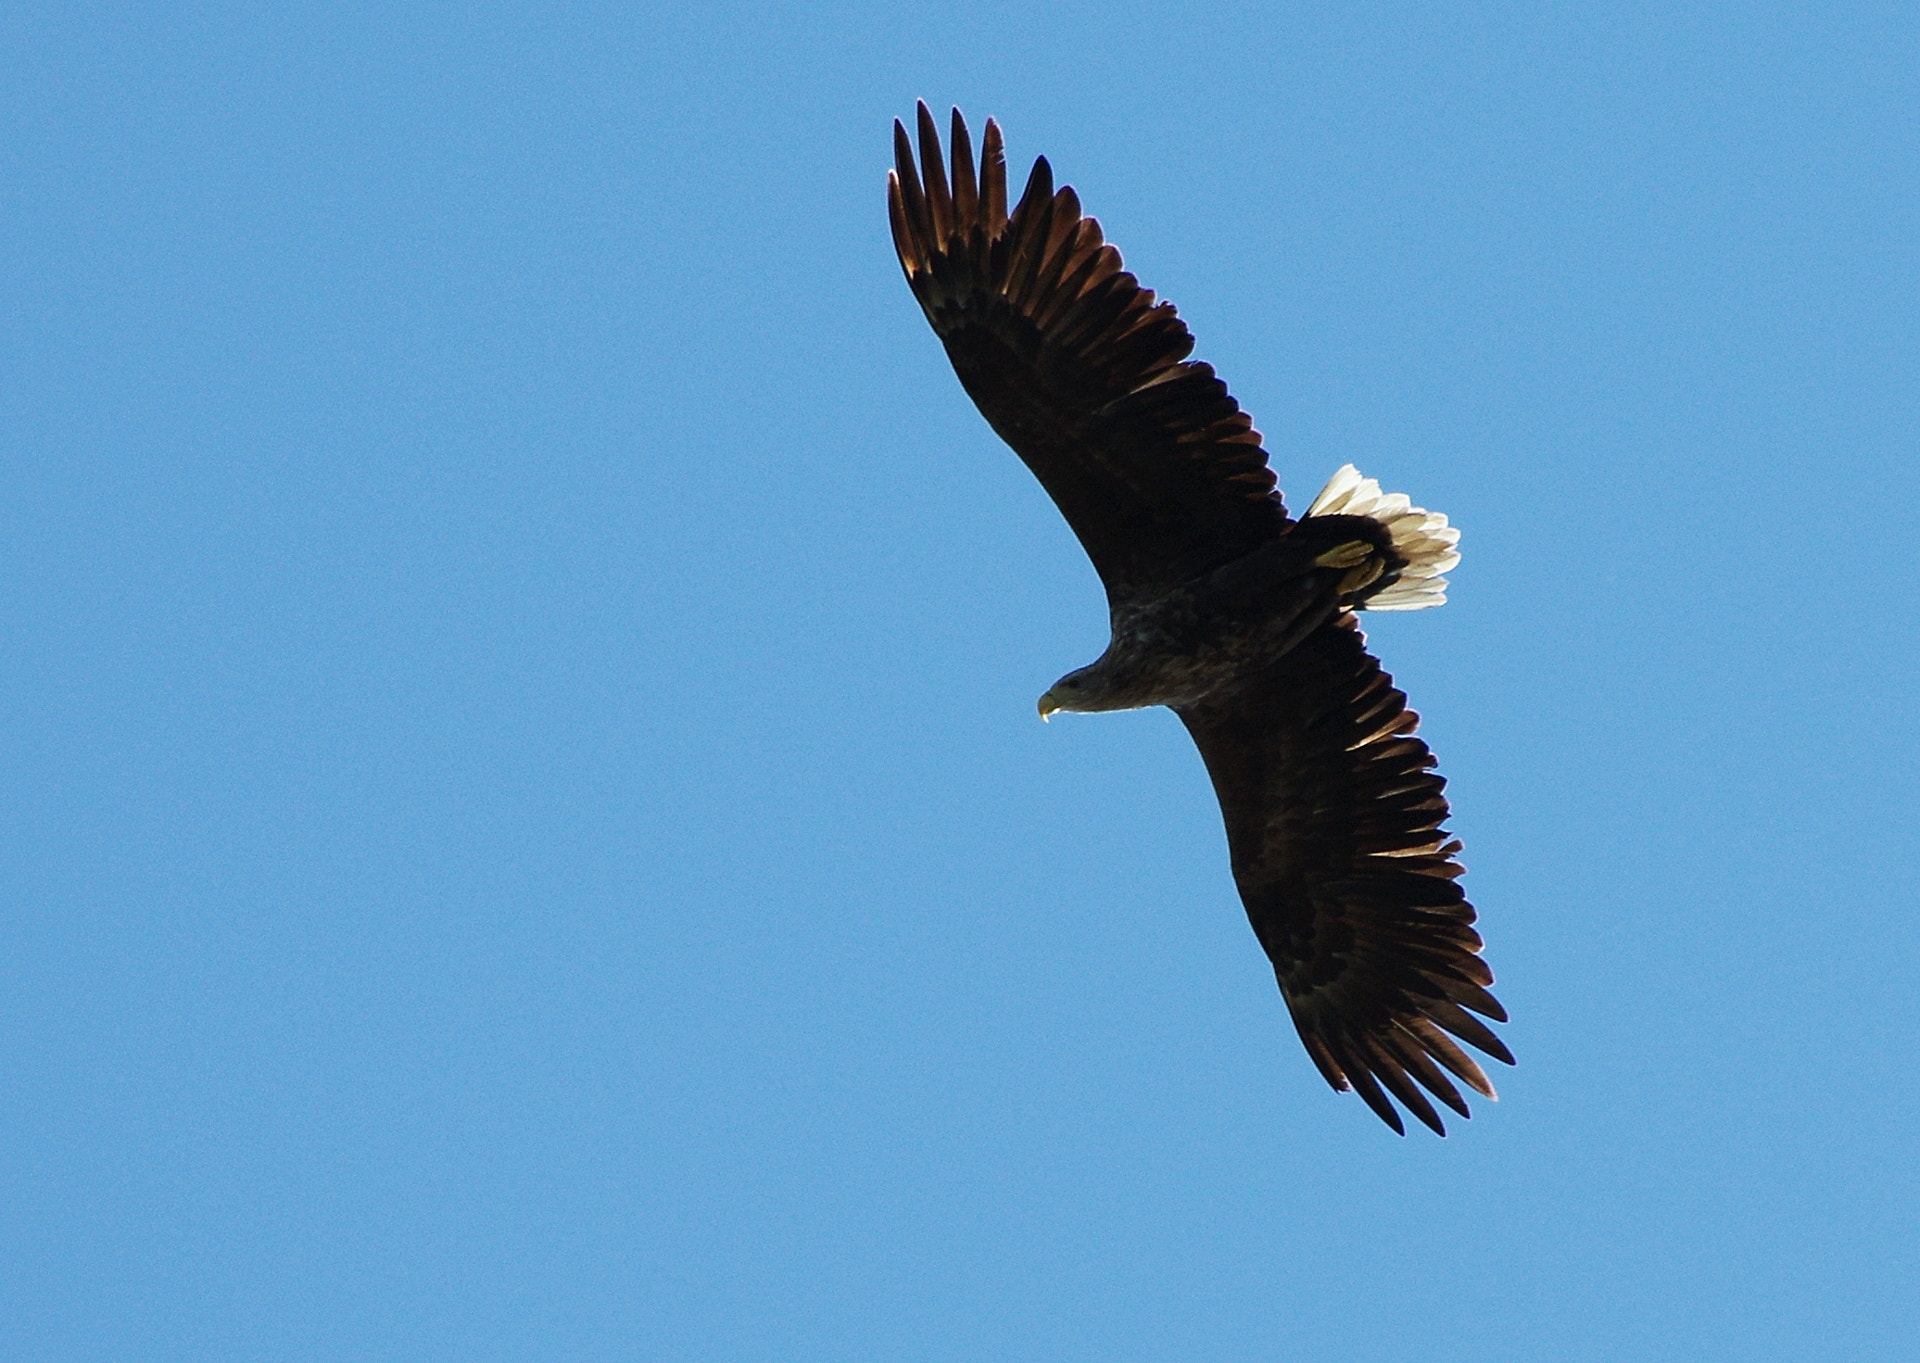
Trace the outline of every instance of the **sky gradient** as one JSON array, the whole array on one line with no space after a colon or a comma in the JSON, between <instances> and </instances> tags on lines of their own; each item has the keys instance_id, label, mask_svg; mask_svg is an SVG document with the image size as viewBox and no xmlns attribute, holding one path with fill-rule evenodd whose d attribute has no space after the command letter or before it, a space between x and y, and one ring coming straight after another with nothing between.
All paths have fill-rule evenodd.
<instances>
[{"instance_id":1,"label":"sky gradient","mask_svg":"<svg viewBox=\"0 0 1920 1363\"><path fill-rule=\"evenodd\" d=\"M1914 518L1920 491L1920 21L1910 5L1176 5L506 6L15 6L0 31L0 1354L15 1360L135 1359L1900 1360L1920 1330L1920 1105L1896 1072L1920 1043ZM1003 122L1015 179L1043 152L1252 413L1294 508L1348 461L1463 529L1448 605L1368 625L1439 757L1519 1065L1448 1139L1395 1135L1312 1071L1232 890L1217 807L1186 735L1168 712L1036 720L1034 699L1106 642L1100 585L1045 495L967 402L898 273L883 208L890 125L919 99Z\"/></svg>"}]
</instances>

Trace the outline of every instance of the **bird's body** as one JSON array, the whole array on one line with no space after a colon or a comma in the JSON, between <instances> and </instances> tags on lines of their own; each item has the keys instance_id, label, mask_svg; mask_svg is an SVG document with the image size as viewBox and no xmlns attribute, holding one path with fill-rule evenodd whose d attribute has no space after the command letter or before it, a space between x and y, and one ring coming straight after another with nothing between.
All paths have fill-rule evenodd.
<instances>
[{"instance_id":1,"label":"bird's body","mask_svg":"<svg viewBox=\"0 0 1920 1363\"><path fill-rule=\"evenodd\" d=\"M1222 803L1235 882L1309 1054L1334 1088L1353 1087L1396 1131L1404 1128L1382 1086L1431 1128L1445 1132L1422 1088L1465 1116L1469 1111L1442 1069L1491 1097L1492 1087L1455 1037L1511 1064L1507 1050L1473 1013L1504 1021L1458 879L1442 787L1404 698L1366 650L1353 611L1438 605L1458 535L1436 516L1343 467L1299 520L1288 515L1252 424L1207 365L1185 361L1193 342L1172 307L1141 288L1041 158L1018 206L1009 214L999 128L989 121L977 177L965 122L954 111L951 173L925 105L918 116L923 177L900 124L888 196L895 242L909 281L971 398L1042 482L1083 544L1107 588L1112 637L1101 659L1064 677L1040 698L1041 714L1170 706L1193 734Z\"/></svg>"},{"instance_id":2,"label":"bird's body","mask_svg":"<svg viewBox=\"0 0 1920 1363\"><path fill-rule=\"evenodd\" d=\"M1356 545L1364 561L1377 555L1383 564L1402 562L1392 555L1391 538L1377 523L1362 517L1314 518L1309 529L1280 535L1236 560L1147 601L1115 603L1110 609L1111 643L1098 661L1061 679L1047 696L1063 703L1043 711L1106 711L1163 705L1178 709L1231 693L1241 680L1275 666L1306 633L1325 625L1339 607L1340 584L1351 570L1317 561Z\"/></svg>"}]
</instances>

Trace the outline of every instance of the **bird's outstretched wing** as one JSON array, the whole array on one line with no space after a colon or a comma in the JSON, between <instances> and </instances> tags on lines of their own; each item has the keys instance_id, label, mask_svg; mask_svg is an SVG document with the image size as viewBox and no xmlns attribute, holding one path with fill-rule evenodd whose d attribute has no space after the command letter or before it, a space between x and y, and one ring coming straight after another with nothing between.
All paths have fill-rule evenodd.
<instances>
[{"instance_id":1,"label":"bird's outstretched wing","mask_svg":"<svg viewBox=\"0 0 1920 1363\"><path fill-rule=\"evenodd\" d=\"M977 177L967 127L954 110L950 174L931 114L923 102L917 109L922 175L905 128L895 122L896 173L888 175L892 235L909 282L967 391L991 424L1032 470L1075 531L1115 603L1150 597L1241 556L1281 531L1287 518L1257 432L1209 365L1186 361L1193 339L1173 307L1140 286L1069 187L1055 192L1048 162L1038 159L1022 199L1009 216L1002 139L996 123L988 121Z\"/></svg>"},{"instance_id":2,"label":"bird's outstretched wing","mask_svg":"<svg viewBox=\"0 0 1920 1363\"><path fill-rule=\"evenodd\" d=\"M1449 811L1427 746L1412 735L1418 718L1369 652L1352 615L1346 615L1308 637L1265 674L1213 703L1176 708L1198 745L1222 806L1236 882L1255 931L1270 958L1298 1032L1320 1071L1337 1090L1351 1086L1397 1132L1405 1128L1383 1088L1436 1133L1445 1128L1421 1087L1465 1117L1471 1113L1443 1069L1490 1098L1494 1089L1455 1037L1510 1065L1512 1054L1474 1014L1505 1022L1473 927L1475 915L1456 882L1458 845L1441 829Z\"/></svg>"}]
</instances>

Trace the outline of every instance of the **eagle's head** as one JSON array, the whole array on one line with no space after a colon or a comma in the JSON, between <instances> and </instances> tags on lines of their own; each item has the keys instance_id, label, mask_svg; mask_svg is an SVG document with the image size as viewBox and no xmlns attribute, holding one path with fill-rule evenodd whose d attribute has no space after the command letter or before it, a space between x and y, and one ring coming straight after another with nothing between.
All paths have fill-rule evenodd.
<instances>
[{"instance_id":1,"label":"eagle's head","mask_svg":"<svg viewBox=\"0 0 1920 1363\"><path fill-rule=\"evenodd\" d=\"M1038 700L1038 714L1043 721L1049 721L1052 714L1064 710L1071 711L1081 708L1080 702L1085 698L1085 692L1075 673L1064 677L1045 692Z\"/></svg>"},{"instance_id":2,"label":"eagle's head","mask_svg":"<svg viewBox=\"0 0 1920 1363\"><path fill-rule=\"evenodd\" d=\"M1161 702L1145 691L1140 678L1131 676L1114 665L1109 654L1096 663L1069 673L1054 684L1038 701L1038 712L1044 721L1057 712L1096 712L1134 709Z\"/></svg>"}]
</instances>

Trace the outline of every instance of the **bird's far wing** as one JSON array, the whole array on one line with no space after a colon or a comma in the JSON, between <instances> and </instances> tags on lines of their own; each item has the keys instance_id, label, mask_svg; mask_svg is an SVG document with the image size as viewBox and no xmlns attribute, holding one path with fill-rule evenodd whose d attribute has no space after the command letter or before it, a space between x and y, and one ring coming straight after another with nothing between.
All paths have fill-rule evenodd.
<instances>
[{"instance_id":1,"label":"bird's far wing","mask_svg":"<svg viewBox=\"0 0 1920 1363\"><path fill-rule=\"evenodd\" d=\"M888 176L893 239L908 280L966 389L993 427L1038 477L1082 543L1114 602L1151 596L1238 557L1279 533L1287 518L1257 432L1209 365L1185 361L1193 340L1174 308L1138 285L1069 188L1053 189L1050 167L1040 158L1019 204L1008 215L1004 153L999 128L988 121L977 178L968 132L956 108L950 175L931 114L922 102L917 119L924 179L904 127L895 122L896 171Z\"/></svg>"},{"instance_id":2,"label":"bird's far wing","mask_svg":"<svg viewBox=\"0 0 1920 1363\"><path fill-rule=\"evenodd\" d=\"M1397 1132L1405 1128L1382 1087L1429 1127L1444 1135L1444 1126L1420 1086L1464 1116L1471 1113L1443 1069L1492 1098L1487 1077L1454 1037L1510 1065L1513 1056L1474 1013L1499 1021L1507 1017L1493 996L1472 909L1455 880L1463 872L1442 825L1449 812L1429 748L1412 734L1418 718L1370 653L1352 615L1344 615L1305 639L1269 672L1218 703L1178 708L1209 769L1225 818L1233 872L1254 930L1272 962L1284 997L1306 1049L1334 1089L1352 1088Z\"/></svg>"}]
</instances>

